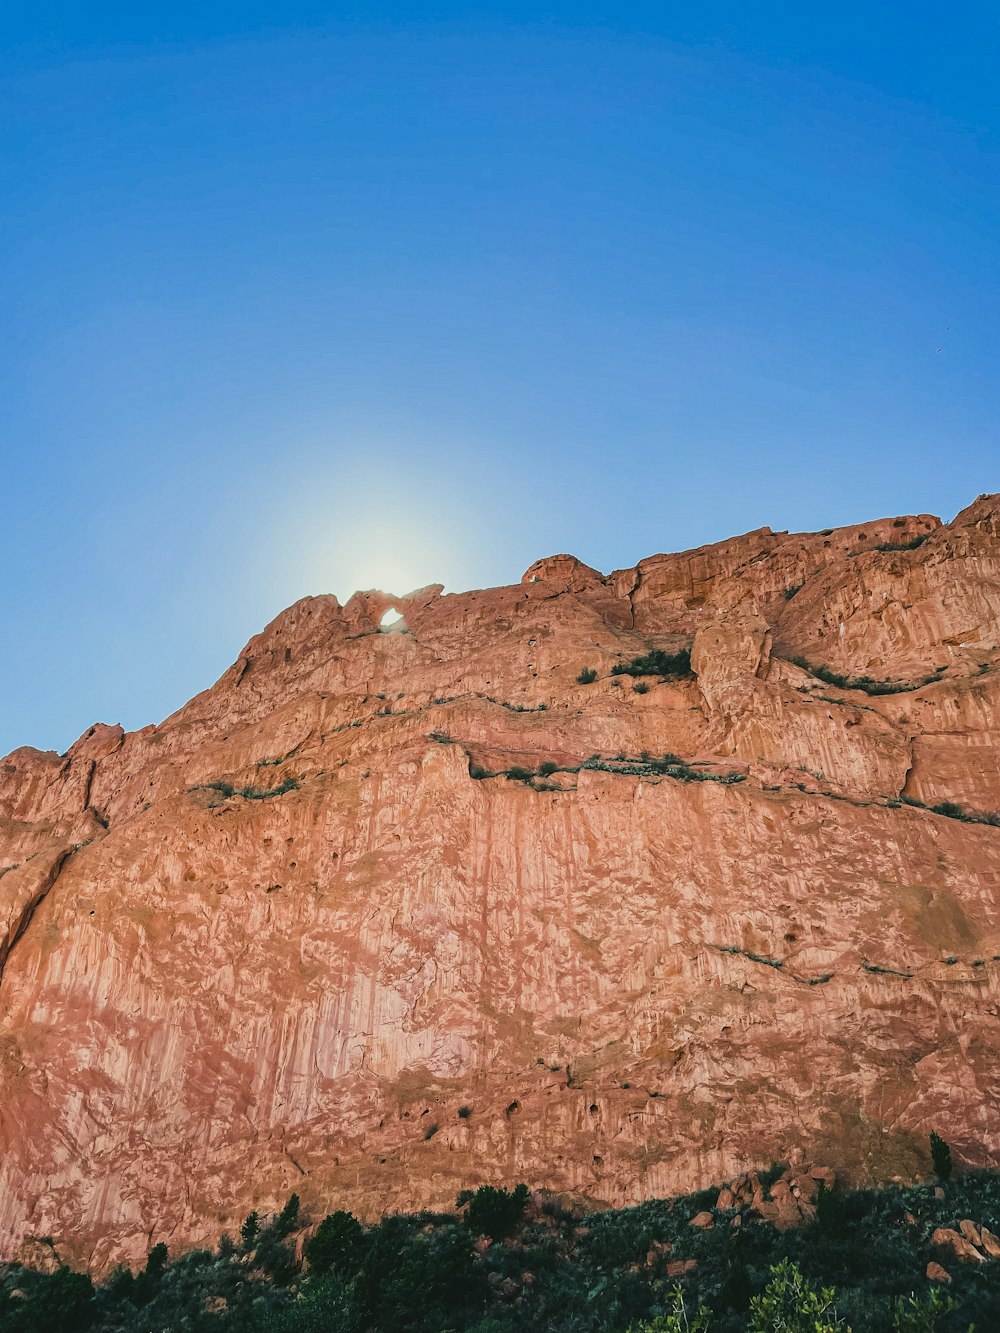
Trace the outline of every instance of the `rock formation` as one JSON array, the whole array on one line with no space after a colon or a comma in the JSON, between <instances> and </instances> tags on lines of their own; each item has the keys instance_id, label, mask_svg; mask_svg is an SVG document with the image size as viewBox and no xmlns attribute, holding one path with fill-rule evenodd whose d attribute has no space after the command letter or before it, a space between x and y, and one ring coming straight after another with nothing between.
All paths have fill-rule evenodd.
<instances>
[{"instance_id":1,"label":"rock formation","mask_svg":"<svg viewBox=\"0 0 1000 1333\"><path fill-rule=\"evenodd\" d=\"M797 1153L857 1178L897 1178L924 1171L929 1129L949 1139L958 1162L995 1163L1000 1145L1000 828L989 819L1000 807L1000 496L983 496L948 525L924 515L799 536L764 530L604 576L567 555L538 561L515 586L472 592L308 597L277 617L215 685L161 724L132 733L98 724L62 756L21 748L0 764L0 1248L6 1257L51 1235L62 1255L101 1266L143 1255L151 1244L205 1242L296 1191L313 1211L345 1206L362 1215L452 1203L460 1188L519 1181L619 1204L721 1181ZM379 632L387 608L403 615L394 632Z\"/></svg>"}]
</instances>

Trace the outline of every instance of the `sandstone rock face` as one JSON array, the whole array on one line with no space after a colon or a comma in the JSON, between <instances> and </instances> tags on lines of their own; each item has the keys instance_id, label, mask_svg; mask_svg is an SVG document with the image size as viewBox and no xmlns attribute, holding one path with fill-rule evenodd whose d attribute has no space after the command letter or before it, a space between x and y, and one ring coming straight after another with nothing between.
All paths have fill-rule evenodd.
<instances>
[{"instance_id":1,"label":"sandstone rock face","mask_svg":"<svg viewBox=\"0 0 1000 1333\"><path fill-rule=\"evenodd\" d=\"M360 1213L451 1204L461 1188L513 1182L616 1204L733 1179L773 1160L828 1162L862 1179L922 1173L929 1129L942 1133L961 1162L996 1162L999 1144L1000 827L954 817L1000 810L1000 497L982 497L950 525L922 515L815 534L758 532L605 576L566 555L541 561L515 586L447 596L440 589L304 599L267 626L216 684L162 724L132 733L97 725L63 756L19 749L0 764L0 1252L52 1236L62 1255L102 1266L144 1254L152 1243L201 1243L298 1191L306 1208ZM688 647L693 671L638 691L614 663ZM817 1174L798 1171L763 1205L791 1218L810 1213ZM403 617L390 633L378 629L388 608Z\"/></svg>"}]
</instances>

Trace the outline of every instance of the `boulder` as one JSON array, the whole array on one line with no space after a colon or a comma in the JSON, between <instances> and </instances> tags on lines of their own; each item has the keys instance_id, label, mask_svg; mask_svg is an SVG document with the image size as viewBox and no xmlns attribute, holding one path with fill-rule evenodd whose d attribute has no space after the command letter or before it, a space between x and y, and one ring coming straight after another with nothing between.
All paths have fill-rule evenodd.
<instances>
[{"instance_id":1,"label":"boulder","mask_svg":"<svg viewBox=\"0 0 1000 1333\"><path fill-rule=\"evenodd\" d=\"M930 1237L931 1244L938 1247L950 1249L957 1259L963 1262L970 1262L981 1263L985 1261L983 1255L963 1236L953 1229L945 1228L937 1228Z\"/></svg>"}]
</instances>

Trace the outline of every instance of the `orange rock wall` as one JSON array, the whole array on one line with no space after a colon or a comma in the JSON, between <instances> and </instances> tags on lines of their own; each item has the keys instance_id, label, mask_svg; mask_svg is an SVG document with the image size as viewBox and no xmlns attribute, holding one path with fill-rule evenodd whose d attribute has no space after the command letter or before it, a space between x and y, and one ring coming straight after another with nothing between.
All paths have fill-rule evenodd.
<instances>
[{"instance_id":1,"label":"orange rock wall","mask_svg":"<svg viewBox=\"0 0 1000 1333\"><path fill-rule=\"evenodd\" d=\"M1000 1151L1000 828L936 814L924 807L948 800L979 814L1000 810L1000 497L982 497L948 526L922 515L810 535L762 531L604 576L566 555L537 562L517 586L446 596L438 586L401 598L378 593L304 599L257 636L219 682L162 724L132 734L97 725L63 757L22 748L0 764L0 1251L51 1234L66 1255L99 1265L143 1255L150 1244L206 1242L296 1190L315 1211L344 1206L362 1214L451 1203L461 1187L521 1180L618 1204L711 1183L798 1150L864 1177L889 1178L918 1171L932 1126L969 1162L995 1162ZM653 649L691 648L692 674L638 691L611 666ZM880 696L823 682L807 669L821 665L843 675L926 685ZM694 767L665 774L612 760L670 751ZM473 775L548 762L557 772L529 781ZM388 606L402 611L402 632L378 632ZM684 781L694 772L734 781ZM597 754L613 769L580 766Z\"/></svg>"}]
</instances>

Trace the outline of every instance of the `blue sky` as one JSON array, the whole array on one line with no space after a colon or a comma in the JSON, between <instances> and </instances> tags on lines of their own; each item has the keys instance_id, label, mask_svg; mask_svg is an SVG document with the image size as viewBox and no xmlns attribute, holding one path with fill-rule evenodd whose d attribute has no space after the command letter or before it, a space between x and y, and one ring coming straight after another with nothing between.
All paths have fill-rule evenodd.
<instances>
[{"instance_id":1,"label":"blue sky","mask_svg":"<svg viewBox=\"0 0 1000 1333\"><path fill-rule=\"evenodd\" d=\"M746 5L336 6L313 4L44 4L0 17L0 441L4 484L0 754L23 742L62 750L95 719L137 726L160 719L221 673L251 634L299 595L443 581L450 590L513 581L538 556L566 549L605 570L763 525L806 530L897 512L953 513L982 491L998 489L1000 215L996 7Z\"/></svg>"}]
</instances>

